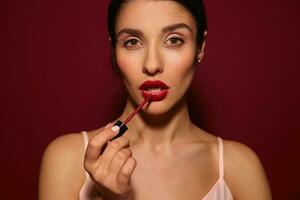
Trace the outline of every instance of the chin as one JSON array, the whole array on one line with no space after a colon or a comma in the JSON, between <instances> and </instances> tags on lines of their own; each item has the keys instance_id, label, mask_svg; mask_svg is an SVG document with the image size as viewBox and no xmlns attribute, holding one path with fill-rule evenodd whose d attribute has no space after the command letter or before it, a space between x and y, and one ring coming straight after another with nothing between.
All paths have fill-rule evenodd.
<instances>
[{"instance_id":1,"label":"chin","mask_svg":"<svg viewBox=\"0 0 300 200\"><path fill-rule=\"evenodd\" d=\"M157 106L152 104L152 105L149 106L143 109L143 110L145 114L157 116L162 115L169 111L170 107L169 109L164 106L160 105L162 106Z\"/></svg>"},{"instance_id":2,"label":"chin","mask_svg":"<svg viewBox=\"0 0 300 200\"><path fill-rule=\"evenodd\" d=\"M168 113L172 112L173 108L174 105L165 99L166 100L158 101L151 102L143 108L144 113L148 115L159 116L164 115Z\"/></svg>"}]
</instances>

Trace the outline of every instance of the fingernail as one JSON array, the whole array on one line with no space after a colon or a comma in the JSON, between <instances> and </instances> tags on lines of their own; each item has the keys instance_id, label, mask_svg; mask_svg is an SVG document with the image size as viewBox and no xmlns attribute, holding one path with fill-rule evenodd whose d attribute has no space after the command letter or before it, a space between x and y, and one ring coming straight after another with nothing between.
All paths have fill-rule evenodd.
<instances>
[{"instance_id":1,"label":"fingernail","mask_svg":"<svg viewBox=\"0 0 300 200\"><path fill-rule=\"evenodd\" d=\"M113 126L111 129L112 131L118 133L120 128L117 126Z\"/></svg>"},{"instance_id":2,"label":"fingernail","mask_svg":"<svg viewBox=\"0 0 300 200\"><path fill-rule=\"evenodd\" d=\"M112 124L110 123L106 125L105 129L106 129Z\"/></svg>"}]
</instances>

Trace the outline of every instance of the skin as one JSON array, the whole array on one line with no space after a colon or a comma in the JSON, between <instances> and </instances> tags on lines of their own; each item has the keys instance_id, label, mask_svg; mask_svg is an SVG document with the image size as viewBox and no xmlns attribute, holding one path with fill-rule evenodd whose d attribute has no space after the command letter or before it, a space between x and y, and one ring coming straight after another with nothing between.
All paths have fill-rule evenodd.
<instances>
[{"instance_id":1,"label":"skin","mask_svg":"<svg viewBox=\"0 0 300 200\"><path fill-rule=\"evenodd\" d=\"M95 182L95 186L102 194L95 199L118 199L155 200L181 199L198 200L204 197L211 189L218 179L218 142L215 136L195 126L190 120L188 113L186 98L186 92L192 81L196 68L195 63L197 59L203 60L205 42L198 46L196 42L196 23L191 15L180 5L171 1L156 1L134 0L124 6L119 15L116 26L117 41L115 49L117 63L119 67L123 81L129 94L124 111L118 119L124 120L136 107L143 99L139 87L145 80L160 80L166 83L170 88L167 97L162 101L149 103L139 114L134 117L128 125L129 130L121 137L109 143L101 156L99 151L103 145L116 134L110 127L106 129L102 128L88 132L90 141L85 154L81 133L75 133L62 136L53 141L47 148L43 157L40 174L39 199L43 200L78 199L79 192L85 180L84 168L88 172ZM224 156L225 180L235 199L242 200L251 200L256 199L267 200L272 199L267 179L260 161L255 153L249 147L237 142L224 140Z\"/></svg>"}]
</instances>

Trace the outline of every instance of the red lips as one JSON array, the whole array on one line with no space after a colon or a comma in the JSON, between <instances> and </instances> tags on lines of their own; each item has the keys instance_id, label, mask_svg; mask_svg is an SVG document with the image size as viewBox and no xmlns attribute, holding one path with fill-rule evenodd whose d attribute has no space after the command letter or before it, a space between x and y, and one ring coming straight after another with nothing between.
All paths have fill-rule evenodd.
<instances>
[{"instance_id":1,"label":"red lips","mask_svg":"<svg viewBox=\"0 0 300 200\"><path fill-rule=\"evenodd\" d=\"M159 101L163 100L166 96L168 92L169 87L163 82L158 80L154 80L156 81L147 81L142 84L139 88L141 91L142 89L142 96L143 94L144 98L149 98L147 97L151 96L151 101Z\"/></svg>"}]
</instances>

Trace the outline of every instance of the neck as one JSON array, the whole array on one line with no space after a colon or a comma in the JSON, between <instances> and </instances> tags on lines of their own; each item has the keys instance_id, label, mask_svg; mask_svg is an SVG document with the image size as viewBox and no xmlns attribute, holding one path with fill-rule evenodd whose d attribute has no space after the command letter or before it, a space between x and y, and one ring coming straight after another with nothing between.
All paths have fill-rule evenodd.
<instances>
[{"instance_id":1,"label":"neck","mask_svg":"<svg viewBox=\"0 0 300 200\"><path fill-rule=\"evenodd\" d=\"M125 135L131 142L136 143L141 143L146 146L155 148L159 148L161 146L166 146L166 144L170 144L175 142L189 135L192 125L189 117L187 104L185 98L184 98L172 107L170 111L160 115L153 115L149 114L142 110L134 116L128 124L128 130ZM123 114L118 118L124 121L130 114L130 113L136 109L137 105L133 103L130 99L128 99ZM143 106L147 108L147 105Z\"/></svg>"}]
</instances>

